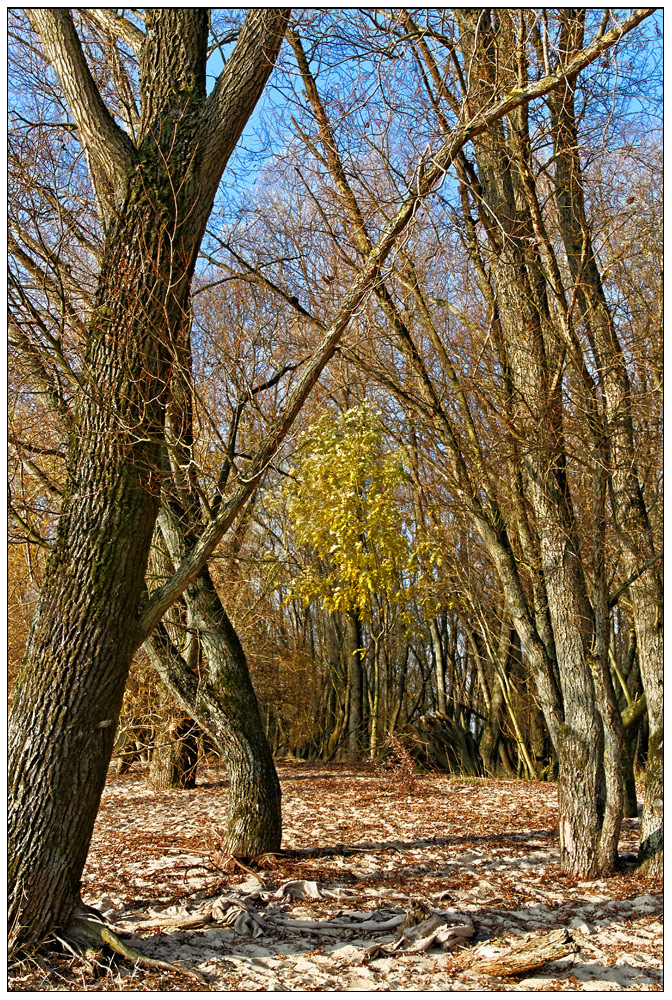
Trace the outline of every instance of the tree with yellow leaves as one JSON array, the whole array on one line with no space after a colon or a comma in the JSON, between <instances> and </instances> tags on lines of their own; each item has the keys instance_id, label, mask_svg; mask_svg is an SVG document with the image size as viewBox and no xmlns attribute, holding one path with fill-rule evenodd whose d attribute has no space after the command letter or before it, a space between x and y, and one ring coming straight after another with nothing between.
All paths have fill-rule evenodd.
<instances>
[{"instance_id":1,"label":"tree with yellow leaves","mask_svg":"<svg viewBox=\"0 0 672 1000\"><path fill-rule=\"evenodd\" d=\"M310 549L311 558L292 582L291 595L307 602L317 598L329 613L341 612L345 615L348 650L348 749L355 757L362 738L363 632L368 629L370 639L371 677L369 687L369 746L372 756L377 750L381 684L380 643L394 621L407 615L413 601L427 598L429 578L423 567L439 558L429 536L420 535L404 510L404 487L408 479L402 450L386 451L379 414L371 404L364 403L341 413L329 408L310 428L303 437L293 474L285 491L289 515L299 542Z\"/></svg>"}]
</instances>

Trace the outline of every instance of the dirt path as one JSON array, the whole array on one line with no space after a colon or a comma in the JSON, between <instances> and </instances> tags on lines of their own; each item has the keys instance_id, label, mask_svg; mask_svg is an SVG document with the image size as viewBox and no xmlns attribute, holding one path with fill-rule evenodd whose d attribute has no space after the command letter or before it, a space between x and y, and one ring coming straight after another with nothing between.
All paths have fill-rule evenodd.
<instances>
[{"instance_id":1,"label":"dirt path","mask_svg":"<svg viewBox=\"0 0 672 1000\"><path fill-rule=\"evenodd\" d=\"M64 979L44 986L46 972L32 969L13 989L151 991L442 991L662 990L662 897L660 884L634 874L639 820L625 820L621 849L625 859L618 876L587 882L564 877L558 866L554 785L527 782L459 781L437 776L419 777L411 790L365 766L281 765L285 847L300 855L266 863L255 873L232 867L217 849L228 801L224 772L219 766L203 770L195 791L156 794L148 790L143 774L109 779L84 879L83 896L114 924L135 935L129 942L153 957L197 968L209 981L203 987L168 973L118 967L79 986L72 982L72 968L59 970ZM518 977L504 978L473 972L474 957L492 955L528 934L538 934L567 927L578 950L568 957ZM436 948L414 954L389 951L409 910L446 926L472 924L474 937L452 952ZM388 921L388 932L375 924Z\"/></svg>"}]
</instances>

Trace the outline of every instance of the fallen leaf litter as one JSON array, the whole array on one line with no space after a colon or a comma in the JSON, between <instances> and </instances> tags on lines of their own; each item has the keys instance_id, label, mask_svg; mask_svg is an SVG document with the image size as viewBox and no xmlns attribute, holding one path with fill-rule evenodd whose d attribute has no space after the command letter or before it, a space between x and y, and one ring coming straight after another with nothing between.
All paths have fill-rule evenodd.
<instances>
[{"instance_id":1,"label":"fallen leaf litter","mask_svg":"<svg viewBox=\"0 0 672 1000\"><path fill-rule=\"evenodd\" d=\"M540 783L453 779L435 774L417 778L411 795L365 765L280 764L283 799L283 854L252 864L231 864L219 850L226 814L226 778L220 765L202 769L197 787L190 791L159 793L148 790L144 774L109 777L83 881L83 896L136 948L154 958L187 966L206 976L209 991L657 991L662 989L662 887L655 880L638 877L631 862L615 876L588 882L566 877L559 867L554 785ZM569 932L569 955L515 977L488 973L502 956L536 944L562 929ZM145 970L118 970L115 990L174 990L168 975L161 986ZM620 852L636 854L638 820L624 821ZM74 988L53 983L51 990Z\"/></svg>"}]
</instances>

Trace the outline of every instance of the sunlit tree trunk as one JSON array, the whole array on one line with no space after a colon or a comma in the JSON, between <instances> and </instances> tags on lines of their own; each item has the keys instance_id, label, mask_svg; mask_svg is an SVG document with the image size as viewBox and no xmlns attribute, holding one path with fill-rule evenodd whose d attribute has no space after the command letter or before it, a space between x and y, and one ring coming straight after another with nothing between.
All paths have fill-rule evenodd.
<instances>
[{"instance_id":1,"label":"sunlit tree trunk","mask_svg":"<svg viewBox=\"0 0 672 1000\"><path fill-rule=\"evenodd\" d=\"M570 82L551 99L555 161L555 175L560 227L571 271L576 284L585 320L590 328L596 368L602 384L610 440L613 513L627 575L636 576L629 589L636 632L641 675L647 699L650 732L641 838L640 859L651 873L662 873L662 845L663 768L662 747L663 717L662 684L663 655L662 587L651 527L638 474L632 417L632 390L623 352L605 295L585 211L585 199L574 104L575 84ZM563 16L561 42L563 51L570 55L582 44L584 11L570 11Z\"/></svg>"},{"instance_id":2,"label":"sunlit tree trunk","mask_svg":"<svg viewBox=\"0 0 672 1000\"><path fill-rule=\"evenodd\" d=\"M67 9L31 10L30 15L53 65L89 155L94 182L107 218L105 248L87 343L82 393L68 459L67 486L54 547L18 682L9 725L10 858L10 925L12 947L41 941L54 927L66 925L77 912L81 876L106 775L131 658L138 641L138 617L149 548L157 512L165 395L173 360L172 346L189 311L190 281L221 172L263 88L280 43L285 17L252 15L226 68L229 116L223 130L219 91L209 105L205 96L208 20L206 9L166 9L147 11L147 30L140 58L143 128L138 148L115 124L96 89Z\"/></svg>"},{"instance_id":3,"label":"sunlit tree trunk","mask_svg":"<svg viewBox=\"0 0 672 1000\"><path fill-rule=\"evenodd\" d=\"M498 122L474 145L482 196L487 213L484 223L490 241L491 271L511 380L515 392L513 412L517 433L525 444L523 457L524 484L534 511L563 700L564 719L558 744L561 857L566 868L576 873L595 874L613 866L622 810L621 783L608 780L606 788L603 755L608 737L610 774L619 763L620 746L605 726L612 710L600 665L593 663L594 621L582 567L575 520L566 469L561 384L555 374L563 351L551 317L535 232L528 209L525 185L516 169L511 136L521 145L528 141L526 108L510 113L508 135ZM472 59L479 79L472 98L474 110L493 87L514 85L522 68L513 58L517 34L506 13L496 20L459 12L465 53ZM494 52L505 56L495 69Z\"/></svg>"}]
</instances>

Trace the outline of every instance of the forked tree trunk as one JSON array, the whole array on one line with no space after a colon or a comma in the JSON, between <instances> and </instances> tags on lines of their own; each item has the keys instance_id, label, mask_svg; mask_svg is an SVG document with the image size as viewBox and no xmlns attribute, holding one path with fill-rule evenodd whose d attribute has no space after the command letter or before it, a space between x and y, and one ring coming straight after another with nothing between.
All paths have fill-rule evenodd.
<instances>
[{"instance_id":1,"label":"forked tree trunk","mask_svg":"<svg viewBox=\"0 0 672 1000\"><path fill-rule=\"evenodd\" d=\"M559 804L561 859L566 870L589 877L608 870L613 864L622 813L622 785L612 779L620 767L618 737L608 725L613 707L599 665L593 676L593 642L599 640L581 563L577 529L566 469L561 383L553 378L563 350L562 336L551 312L530 199L524 176L529 138L526 108L509 113L507 131L497 122L474 144L480 183L479 197L486 209L481 218L489 239L491 276L501 330L501 351L513 392L510 417L524 446L522 472L524 485L534 512L563 699L564 721L556 749L559 757ZM458 11L464 47L477 75L472 111L493 88L517 86L519 68L515 61L515 25L507 13L495 19L480 12ZM607 734L609 758L603 757ZM605 782L605 760L609 767L609 780Z\"/></svg>"},{"instance_id":2,"label":"forked tree trunk","mask_svg":"<svg viewBox=\"0 0 672 1000\"><path fill-rule=\"evenodd\" d=\"M88 339L76 428L69 450L66 489L55 543L19 677L9 725L9 920L11 948L41 942L55 927L67 925L78 909L80 881L106 776L130 663L137 642L140 599L157 508L159 457L165 388L171 376L172 346L188 312L191 277L221 172L266 82L284 30L286 14L253 14L227 66L233 95L225 127L217 118L221 104L212 104L214 120L204 121L208 20L206 9L165 9L148 12L140 64L144 135L137 151L113 121L94 85L68 11L38 9L30 12L89 152L95 185L108 207L105 247ZM281 33L269 38L264 17Z\"/></svg>"}]
</instances>

